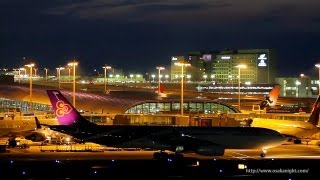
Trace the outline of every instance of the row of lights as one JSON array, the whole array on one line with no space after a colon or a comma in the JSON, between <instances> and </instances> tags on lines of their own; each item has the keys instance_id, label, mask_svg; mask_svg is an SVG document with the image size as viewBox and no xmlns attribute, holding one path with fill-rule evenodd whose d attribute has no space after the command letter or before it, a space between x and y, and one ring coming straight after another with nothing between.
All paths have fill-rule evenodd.
<instances>
[{"instance_id":1,"label":"row of lights","mask_svg":"<svg viewBox=\"0 0 320 180\"><path fill-rule=\"evenodd\" d=\"M29 78L30 82L29 81L30 89L30 95L29 99L30 105L30 111L32 111L32 102L33 104L32 97L32 79L33 75L32 74L33 70L31 69L36 65L33 63L32 63L24 65L29 68L30 68L30 74ZM72 61L74 62L68 63L68 67L69 66L73 67L73 105L75 108L75 68L78 64L79 63L74 60ZM59 67L58 69L57 67L59 82L59 90L60 88L60 70L64 68ZM19 68L19 84L20 82L20 70L24 70L23 68ZM47 73L48 69L46 68L45 67L46 73L46 81L47 79Z\"/></svg>"}]
</instances>

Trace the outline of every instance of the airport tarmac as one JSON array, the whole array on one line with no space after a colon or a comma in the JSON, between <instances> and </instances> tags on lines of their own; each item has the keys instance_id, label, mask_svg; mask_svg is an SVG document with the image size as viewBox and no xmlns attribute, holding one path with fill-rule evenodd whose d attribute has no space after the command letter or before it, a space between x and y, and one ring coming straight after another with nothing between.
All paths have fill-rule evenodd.
<instances>
[{"instance_id":1,"label":"airport tarmac","mask_svg":"<svg viewBox=\"0 0 320 180\"><path fill-rule=\"evenodd\" d=\"M0 159L23 160L53 160L58 159L63 160L92 160L96 159L103 160L152 160L154 151L148 150L124 150L112 148L107 148L93 144L87 144L85 145L60 145L32 146L26 149L16 148L8 148L6 152L0 154ZM316 145L296 144L288 143L268 150L266 157L260 157L260 150L251 150L229 149L225 150L224 156L204 156L193 153L183 154L186 157L201 159L212 159L235 160L240 160L238 159L247 160L274 159L320 159L320 147Z\"/></svg>"},{"instance_id":2,"label":"airport tarmac","mask_svg":"<svg viewBox=\"0 0 320 180\"><path fill-rule=\"evenodd\" d=\"M317 163L319 163L320 155L320 146L302 144L298 145L292 144L286 144L269 150L267 156L263 158L259 157L260 150L226 150L224 156L211 157L207 156L201 156L194 154L186 154L184 159L175 159L165 158L161 160L153 160L153 153L156 151L146 151L142 150L132 151L126 150L116 151L116 149L105 151L99 151L101 147L94 146L91 152L56 152L56 150L66 150L67 146L32 146L26 149L13 148L9 148L8 152L0 153L0 173L5 177L13 179L97 179L132 177L144 178L171 179L212 179L217 177L227 179L258 179L262 177L279 177L287 179L310 179L319 176ZM77 145L78 150L87 146Z\"/></svg>"}]
</instances>

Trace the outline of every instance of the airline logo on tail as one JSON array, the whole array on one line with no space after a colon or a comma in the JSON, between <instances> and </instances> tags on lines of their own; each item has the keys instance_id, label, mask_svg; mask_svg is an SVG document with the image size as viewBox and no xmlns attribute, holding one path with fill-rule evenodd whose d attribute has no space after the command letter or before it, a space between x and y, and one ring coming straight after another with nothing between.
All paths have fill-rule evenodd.
<instances>
[{"instance_id":1,"label":"airline logo on tail","mask_svg":"<svg viewBox=\"0 0 320 180\"><path fill-rule=\"evenodd\" d=\"M53 110L58 119L60 125L72 125L76 123L81 117L79 113L71 104L60 92L61 91L53 90L47 90L47 93L49 98L52 105Z\"/></svg>"},{"instance_id":2,"label":"airline logo on tail","mask_svg":"<svg viewBox=\"0 0 320 180\"><path fill-rule=\"evenodd\" d=\"M261 109L266 108L264 107L274 106L276 105L278 97L280 93L280 85L275 85L273 88L261 103L260 106Z\"/></svg>"},{"instance_id":3,"label":"airline logo on tail","mask_svg":"<svg viewBox=\"0 0 320 180\"><path fill-rule=\"evenodd\" d=\"M56 110L55 112L56 116L61 117L65 115L70 113L72 110L71 106L69 104L65 104L64 102L59 100L56 104Z\"/></svg>"}]
</instances>

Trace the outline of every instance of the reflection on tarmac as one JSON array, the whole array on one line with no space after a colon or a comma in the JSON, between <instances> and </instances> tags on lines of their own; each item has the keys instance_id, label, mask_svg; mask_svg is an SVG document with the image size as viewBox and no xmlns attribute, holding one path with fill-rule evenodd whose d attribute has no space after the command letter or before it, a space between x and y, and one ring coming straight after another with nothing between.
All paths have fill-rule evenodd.
<instances>
[{"instance_id":1,"label":"reflection on tarmac","mask_svg":"<svg viewBox=\"0 0 320 180\"><path fill-rule=\"evenodd\" d=\"M125 150L104 148L104 147L92 144L86 145L78 145L72 146L64 145L56 146L58 145L38 146L29 146L31 147L26 149L12 148L8 149L8 151L4 153L0 153L0 158L19 159L37 160L44 159L42 160L53 159L66 159L70 160L77 159L85 160L100 159L110 160L114 159L125 160L149 160L153 159L153 153L157 151L131 150ZM231 150L226 150L224 156L203 156L192 153L183 155L186 157L201 159L212 159L235 160L248 160L271 159L320 159L320 147L315 145L309 145L301 144L297 145L293 144L286 144L275 148L268 150L266 157L262 158L260 156L260 150L239 150L235 149ZM79 151L81 152L74 152Z\"/></svg>"},{"instance_id":2,"label":"reflection on tarmac","mask_svg":"<svg viewBox=\"0 0 320 180\"><path fill-rule=\"evenodd\" d=\"M320 153L320 147L313 145L299 145L289 144L280 146L269 150L265 159L259 156L261 150L226 150L225 155L216 157L202 156L195 154L185 154L185 158L181 159L176 159L166 158L159 160L153 160L153 151L136 150L136 151L108 149L108 151L100 151L104 147L89 144L72 147L80 150L83 148L92 147L91 152L60 152L63 151L71 151L71 146L32 146L26 149L9 149L9 152L0 153L0 173L8 179L106 179L110 177L120 179L128 176L133 177L147 177L151 179L157 178L166 179L215 179L215 177L227 179L259 179L266 176L270 177L283 177L286 179L308 179L319 175L318 168Z\"/></svg>"}]
</instances>

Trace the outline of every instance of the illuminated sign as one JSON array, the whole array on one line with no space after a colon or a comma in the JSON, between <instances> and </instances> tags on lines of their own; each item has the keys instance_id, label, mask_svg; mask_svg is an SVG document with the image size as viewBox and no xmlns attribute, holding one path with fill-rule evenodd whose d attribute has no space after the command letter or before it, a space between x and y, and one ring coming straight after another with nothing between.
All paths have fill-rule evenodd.
<instances>
[{"instance_id":1,"label":"illuminated sign","mask_svg":"<svg viewBox=\"0 0 320 180\"><path fill-rule=\"evenodd\" d=\"M206 61L210 61L211 59L211 54L204 54L202 57L203 60Z\"/></svg>"},{"instance_id":2,"label":"illuminated sign","mask_svg":"<svg viewBox=\"0 0 320 180\"><path fill-rule=\"evenodd\" d=\"M172 60L177 60L177 58L176 57L172 57Z\"/></svg>"},{"instance_id":3,"label":"illuminated sign","mask_svg":"<svg viewBox=\"0 0 320 180\"><path fill-rule=\"evenodd\" d=\"M228 60L232 58L229 56L221 56L221 59Z\"/></svg>"},{"instance_id":4,"label":"illuminated sign","mask_svg":"<svg viewBox=\"0 0 320 180\"><path fill-rule=\"evenodd\" d=\"M266 54L260 54L260 56L258 58L258 65L259 67L263 67L267 66L266 62L265 62L267 59Z\"/></svg>"}]
</instances>

